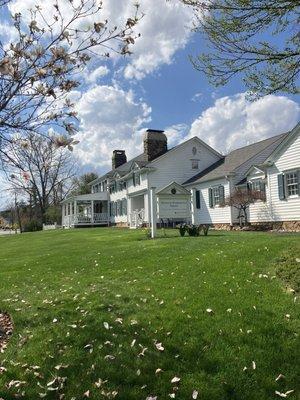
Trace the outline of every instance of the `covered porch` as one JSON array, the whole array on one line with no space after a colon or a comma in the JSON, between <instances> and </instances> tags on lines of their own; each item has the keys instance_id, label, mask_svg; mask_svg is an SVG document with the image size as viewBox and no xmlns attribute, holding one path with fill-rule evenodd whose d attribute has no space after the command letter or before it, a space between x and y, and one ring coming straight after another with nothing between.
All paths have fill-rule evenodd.
<instances>
[{"instance_id":1,"label":"covered porch","mask_svg":"<svg viewBox=\"0 0 300 400\"><path fill-rule=\"evenodd\" d=\"M66 199L62 202L62 226L65 228L73 228L85 226L105 226L109 225L108 200L108 192L99 192L95 193L70 197Z\"/></svg>"},{"instance_id":2,"label":"covered porch","mask_svg":"<svg viewBox=\"0 0 300 400\"><path fill-rule=\"evenodd\" d=\"M130 228L133 229L139 228L145 225L146 224L147 216L147 203L148 199L147 194L146 192L142 192L129 197L129 209L130 207L129 224Z\"/></svg>"}]
</instances>

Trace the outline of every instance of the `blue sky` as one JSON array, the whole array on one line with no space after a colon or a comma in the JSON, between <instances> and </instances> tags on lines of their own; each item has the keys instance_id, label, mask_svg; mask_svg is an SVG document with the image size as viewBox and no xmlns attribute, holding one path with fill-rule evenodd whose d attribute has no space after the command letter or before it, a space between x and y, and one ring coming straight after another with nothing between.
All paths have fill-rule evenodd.
<instances>
[{"instance_id":1,"label":"blue sky","mask_svg":"<svg viewBox=\"0 0 300 400\"><path fill-rule=\"evenodd\" d=\"M95 171L102 173L110 168L112 149L125 149L129 158L139 153L142 148L142 133L148 128L164 129L168 137L170 147L192 136L196 135L221 152L225 153L232 149L272 136L291 129L299 119L300 112L296 97L280 94L263 98L254 103L249 103L245 98L245 89L241 77L234 78L227 86L217 89L209 85L206 77L194 69L189 59L189 55L195 55L206 47L198 34L192 34L190 29L193 18L192 11L176 1L155 0L155 7L152 0L140 0L141 10L146 14L136 29L141 35L133 49L133 55L125 59L115 56L108 63L99 57L92 62L80 77L82 84L71 96L75 100L80 120L79 143L74 152L81 171ZM121 25L133 11L133 0L104 0L103 17L108 17L111 23ZM43 2L35 0L13 0L10 7L13 12L20 11L25 15L28 9L37 3L43 7L46 15L50 14L51 2ZM13 30L3 18L0 28L0 37L10 38ZM67 0L60 0L63 10L67 14Z\"/></svg>"}]
</instances>

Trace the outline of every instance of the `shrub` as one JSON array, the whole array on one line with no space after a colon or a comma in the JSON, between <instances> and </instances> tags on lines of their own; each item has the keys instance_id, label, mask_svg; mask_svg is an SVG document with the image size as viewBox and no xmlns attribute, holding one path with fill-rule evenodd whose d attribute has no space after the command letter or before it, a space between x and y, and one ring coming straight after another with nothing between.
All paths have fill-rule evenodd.
<instances>
[{"instance_id":1,"label":"shrub","mask_svg":"<svg viewBox=\"0 0 300 400\"><path fill-rule=\"evenodd\" d=\"M187 229L185 228L187 228L186 224L181 224L181 226L180 224L178 228L179 230L180 235L182 238L185 234Z\"/></svg>"},{"instance_id":2,"label":"shrub","mask_svg":"<svg viewBox=\"0 0 300 400\"><path fill-rule=\"evenodd\" d=\"M33 232L42 230L43 227L41 222L37 220L31 220L25 224L23 228L23 231L26 232Z\"/></svg>"},{"instance_id":3,"label":"shrub","mask_svg":"<svg viewBox=\"0 0 300 400\"><path fill-rule=\"evenodd\" d=\"M206 235L207 237L208 233L210 226L208 225L202 225L201 227L203 231L205 237Z\"/></svg>"},{"instance_id":4,"label":"shrub","mask_svg":"<svg viewBox=\"0 0 300 400\"><path fill-rule=\"evenodd\" d=\"M187 227L187 231L189 235L190 236L191 236L195 237L200 235L201 228L200 224L199 226L193 225L188 225Z\"/></svg>"}]
</instances>

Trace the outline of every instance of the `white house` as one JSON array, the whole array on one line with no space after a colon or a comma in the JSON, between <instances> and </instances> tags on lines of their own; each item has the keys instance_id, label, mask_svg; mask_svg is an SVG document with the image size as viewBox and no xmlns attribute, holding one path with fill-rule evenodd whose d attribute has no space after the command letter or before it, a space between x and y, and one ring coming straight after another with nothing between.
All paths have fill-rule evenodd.
<instances>
[{"instance_id":1,"label":"white house","mask_svg":"<svg viewBox=\"0 0 300 400\"><path fill-rule=\"evenodd\" d=\"M293 130L233 151L225 156L219 153L196 136L168 150L166 135L162 131L148 130L144 136L144 152L128 162L124 150L114 150L111 170L91 183L91 194L66 199L63 203L63 226L68 227L110 225L137 227L150 225L152 220L158 223L168 223L191 222L197 224L209 224L220 227L227 227L238 223L238 214L232 206L221 207L220 205L229 194L237 187L246 187L265 192L266 201L258 201L250 206L248 218L251 223L270 223L286 229L300 230L300 123Z\"/></svg>"}]
</instances>

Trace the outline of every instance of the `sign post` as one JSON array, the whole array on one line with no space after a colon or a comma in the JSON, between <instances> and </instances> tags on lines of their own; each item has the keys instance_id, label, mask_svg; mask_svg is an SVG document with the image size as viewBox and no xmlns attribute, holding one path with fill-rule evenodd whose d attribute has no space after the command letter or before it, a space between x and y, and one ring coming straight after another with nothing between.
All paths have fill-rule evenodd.
<instances>
[{"instance_id":1,"label":"sign post","mask_svg":"<svg viewBox=\"0 0 300 400\"><path fill-rule=\"evenodd\" d=\"M156 199L155 191L156 189L155 187L151 187L150 192L150 204L151 222L151 238L154 239L156 235L157 221Z\"/></svg>"},{"instance_id":2,"label":"sign post","mask_svg":"<svg viewBox=\"0 0 300 400\"><path fill-rule=\"evenodd\" d=\"M195 199L196 195L196 189L194 188L192 188L191 193L191 216L193 226L195 223L195 213L196 197Z\"/></svg>"}]
</instances>

